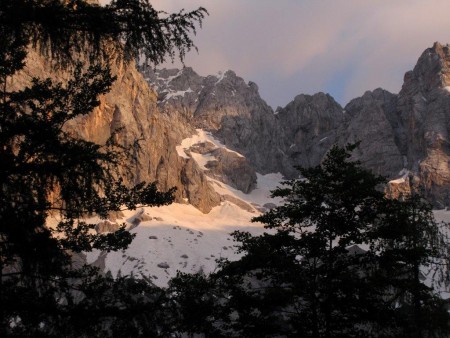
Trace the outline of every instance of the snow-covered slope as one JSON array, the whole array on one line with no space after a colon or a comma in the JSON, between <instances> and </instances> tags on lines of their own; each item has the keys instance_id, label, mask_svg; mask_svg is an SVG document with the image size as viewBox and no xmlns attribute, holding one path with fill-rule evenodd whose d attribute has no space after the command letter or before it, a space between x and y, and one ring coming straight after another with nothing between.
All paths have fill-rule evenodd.
<instances>
[{"instance_id":1,"label":"snow-covered slope","mask_svg":"<svg viewBox=\"0 0 450 338\"><path fill-rule=\"evenodd\" d=\"M264 229L259 225L250 223L251 214L228 202L223 202L220 206L216 207L208 214L203 214L191 205L174 204L170 206L158 208L145 208L145 213L154 218L150 221L143 222L130 231L137 235L127 251L117 252L112 252L102 256L98 262L101 266L104 258L105 271L111 271L114 277L120 272L121 276L131 274L151 279L157 286L165 286L170 278L176 275L176 271L193 272L203 271L207 273L212 272L216 267L216 260L222 258L237 259L229 233L236 229L249 230L253 233L260 233ZM92 263L99 258L100 252L92 252L87 255L88 262ZM130 212L125 214L130 218L134 215Z\"/></svg>"},{"instance_id":2,"label":"snow-covered slope","mask_svg":"<svg viewBox=\"0 0 450 338\"><path fill-rule=\"evenodd\" d=\"M229 234L235 230L241 230L248 231L254 234L262 234L265 230L261 224L250 222L251 217L257 215L246 211L232 203L226 201L205 215L192 206L175 203L169 206L154 208L143 208L145 214L153 219L142 222L131 230L137 236L126 251L103 253L96 251L87 254L88 263L96 262L99 266L104 266L104 271L111 271L113 276L131 274L151 280L155 285L164 287L173 276L179 271L193 273L200 271L207 273L214 271L217 266L216 260L222 258L235 259L239 257L235 251L235 244ZM258 176L258 188L246 200L249 204L252 201L260 203L269 201L267 188L273 186L280 177L276 175ZM435 211L436 220L450 224L450 211L444 210ZM141 211L127 211L124 218L117 220L118 223L131 221L135 215L141 213Z\"/></svg>"},{"instance_id":3,"label":"snow-covered slope","mask_svg":"<svg viewBox=\"0 0 450 338\"><path fill-rule=\"evenodd\" d=\"M257 174L257 187L247 194L226 184L215 178L207 177L215 190L223 199L220 205L215 207L207 214L203 213L191 205L176 203L168 206L151 208L146 207L136 211L125 211L123 217L114 221L119 224L127 223L131 232L137 235L127 251L104 253L96 251L87 254L88 263L93 263L112 273L113 276L131 274L145 278L160 286L166 286L170 278L174 277L178 271L194 273L200 271L207 273L214 271L217 266L216 260L223 258L237 259L235 244L229 234L235 230L242 230L249 231L254 234L262 234L265 230L261 224L251 222L251 218L257 215L279 201L270 198L270 191L274 189L282 179L282 175L278 173L263 175ZM210 134L198 129L197 134L190 138L184 140L177 148L179 155L187 158L191 157L198 163L200 168L208 170L205 166L209 162L217 160L208 153L201 154L190 151L191 148L206 142L212 144L212 149L221 148L225 151L234 152L228 149ZM136 226L133 221L138 215L144 220ZM90 222L100 222L100 219L91 219Z\"/></svg>"}]
</instances>

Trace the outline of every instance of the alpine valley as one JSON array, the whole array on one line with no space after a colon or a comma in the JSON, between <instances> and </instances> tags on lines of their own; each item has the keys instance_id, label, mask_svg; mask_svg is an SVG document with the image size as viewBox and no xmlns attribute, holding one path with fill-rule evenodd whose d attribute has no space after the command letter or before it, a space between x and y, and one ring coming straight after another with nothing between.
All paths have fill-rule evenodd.
<instances>
[{"instance_id":1,"label":"alpine valley","mask_svg":"<svg viewBox=\"0 0 450 338\"><path fill-rule=\"evenodd\" d=\"M80 137L103 144L113 133L119 143L128 147L133 146L134 156L122 167L130 183L157 181L160 189L165 190L176 186L176 203L166 207L148 208L111 215L108 220L93 219L98 223L97 232L112 231L125 222L137 236L127 251L119 252L92 252L87 254L86 260L113 274L135 274L163 287L178 270L186 272L214 271L217 259L238 257L228 234L233 230L246 228L255 233L264 232L261 224L251 223L250 219L279 202L270 198L270 192L284 178L297 177L295 166L316 166L333 144L361 143L353 155L375 173L386 176L390 181L385 192L394 198L413 189L421 190L436 209L435 214L441 220L450 221L450 168L450 46L436 43L420 56L414 69L406 72L401 92L394 94L380 88L367 92L342 107L329 94L297 95L287 106L274 110L259 96L257 84L247 83L232 71L202 77L189 67L181 69L160 69L112 60L112 70L117 79L110 92L102 97L100 105L90 115L71 121L67 129ZM13 79L13 86L21 87L33 77L64 79L68 74L53 70L52 63L31 51L24 71ZM57 220L49 219L50 225Z\"/></svg>"}]
</instances>

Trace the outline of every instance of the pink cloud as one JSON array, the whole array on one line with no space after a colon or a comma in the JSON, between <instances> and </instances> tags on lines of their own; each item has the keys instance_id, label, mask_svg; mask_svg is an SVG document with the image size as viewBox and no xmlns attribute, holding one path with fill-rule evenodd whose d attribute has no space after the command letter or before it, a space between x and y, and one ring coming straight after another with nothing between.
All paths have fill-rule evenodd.
<instances>
[{"instance_id":1,"label":"pink cloud","mask_svg":"<svg viewBox=\"0 0 450 338\"><path fill-rule=\"evenodd\" d=\"M156 9L172 12L182 9L191 10L203 5L210 13L195 40L199 53L192 52L187 56L186 65L191 66L202 75L213 73L230 68L247 80L258 78L260 90L271 97L266 97L272 105L287 104L278 98L287 94L293 98L300 90L310 92L324 89L336 74L350 67L352 71L342 79L344 96L339 99L346 101L376 87L383 87L392 91L399 91L402 80L400 74L412 68L422 51L438 40L444 43L450 42L450 21L448 17L450 2L446 0L412 0L398 1L386 0L372 1L350 0L319 1L283 0L278 1L268 0L157 0L151 2ZM269 73L268 82L264 82L263 73ZM271 90L273 81L277 81L277 90ZM281 86L284 82L287 86L281 95Z\"/></svg>"}]
</instances>

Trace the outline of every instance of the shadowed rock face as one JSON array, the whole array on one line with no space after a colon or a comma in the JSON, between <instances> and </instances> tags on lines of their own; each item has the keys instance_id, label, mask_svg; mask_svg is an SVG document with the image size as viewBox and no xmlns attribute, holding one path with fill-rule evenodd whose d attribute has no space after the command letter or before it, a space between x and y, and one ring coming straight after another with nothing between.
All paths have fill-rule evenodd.
<instances>
[{"instance_id":1,"label":"shadowed rock face","mask_svg":"<svg viewBox=\"0 0 450 338\"><path fill-rule=\"evenodd\" d=\"M183 115L192 126L208 130L228 147L243 154L252 168L260 173L281 172L287 177L295 177L297 173L293 165L313 166L318 164L332 145L336 143L341 145L360 141L360 146L353 156L376 173L394 179L408 171L415 176L414 180L405 180L418 186L437 207L449 204L449 141L448 137L450 125L450 62L449 47L436 43L433 47L426 50L419 59L415 69L406 73L403 88L399 94L393 94L381 89L366 92L363 96L350 101L344 109L328 94L299 95L284 108L278 108L276 113L260 98L255 84L246 82L231 71L215 76L201 77L188 67L182 70L144 70L147 78L160 92L158 104L165 112L177 112Z\"/></svg>"},{"instance_id":2,"label":"shadowed rock face","mask_svg":"<svg viewBox=\"0 0 450 338\"><path fill-rule=\"evenodd\" d=\"M245 193L249 193L256 187L257 179L255 171L249 164L247 159L235 152L222 148L218 148L210 142L203 142L190 147L189 151L211 157L211 159L205 164L206 172L205 170L206 175L229 185Z\"/></svg>"},{"instance_id":3,"label":"shadowed rock face","mask_svg":"<svg viewBox=\"0 0 450 338\"><path fill-rule=\"evenodd\" d=\"M308 167L318 165L328 150L337 140L337 132L344 121L345 115L342 108L329 94L319 93L314 95L299 95L284 108L278 109L276 113L277 122L281 129L284 143L283 148L284 152L288 155L291 166L295 165ZM283 173L293 176L296 174L285 170Z\"/></svg>"},{"instance_id":4,"label":"shadowed rock face","mask_svg":"<svg viewBox=\"0 0 450 338\"><path fill-rule=\"evenodd\" d=\"M273 111L259 95L257 85L251 82L247 83L232 71L228 71L214 76L201 77L188 67L181 70L169 70L165 69L153 71L149 68L140 68L145 77L158 93L158 104L161 109L169 114L176 112L181 114L186 118L186 122L196 128L200 128L210 132L227 147L240 153L246 157L253 169L261 173L280 172L293 172L292 165L284 151L284 140L279 136L283 136Z\"/></svg>"},{"instance_id":5,"label":"shadowed rock face","mask_svg":"<svg viewBox=\"0 0 450 338\"><path fill-rule=\"evenodd\" d=\"M360 142L360 146L356 149L353 157L362 162L364 166L371 169L374 173L392 178L396 177L404 166L402 156L399 150L396 134L399 123L395 113L397 100L397 96L381 89L377 89L372 92L368 91L364 95L349 102L345 108L345 121L340 127L338 133L339 144L343 145L349 143Z\"/></svg>"}]
</instances>

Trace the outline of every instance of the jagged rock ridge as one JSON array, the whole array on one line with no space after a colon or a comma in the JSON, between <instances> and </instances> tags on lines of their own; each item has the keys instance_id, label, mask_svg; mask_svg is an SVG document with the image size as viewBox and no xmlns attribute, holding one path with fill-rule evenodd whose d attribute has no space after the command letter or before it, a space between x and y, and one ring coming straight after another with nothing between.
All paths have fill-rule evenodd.
<instances>
[{"instance_id":1,"label":"jagged rock ridge","mask_svg":"<svg viewBox=\"0 0 450 338\"><path fill-rule=\"evenodd\" d=\"M329 95L321 93L313 95L299 95L284 108L280 108L275 112L260 98L256 84L248 83L231 71L214 76L201 77L188 67L180 70L152 70L148 68L141 69L146 79L158 93L158 106L169 115L180 115L193 127L208 130L228 147L243 154L253 169L261 173L280 172L289 177L296 176L295 165L310 166L317 165L332 145L360 141L360 146L353 156L376 173L394 179L410 174L414 179L404 180L405 184L412 184L423 191L436 207L448 206L450 202L449 191L449 152L450 105L449 101L450 69L449 47L436 43L422 54L414 70L406 73L403 87L399 94L393 94L379 88L351 101L343 108Z\"/></svg>"},{"instance_id":2,"label":"jagged rock ridge","mask_svg":"<svg viewBox=\"0 0 450 338\"><path fill-rule=\"evenodd\" d=\"M145 77L158 93L158 104L161 110L170 114L174 113L183 115L194 128L199 128L213 133L224 145L244 155L257 172L266 173L281 171L293 172L291 164L283 150L282 132L279 128L273 111L259 95L257 85L251 82L247 83L232 71L228 71L215 76L200 77L191 68L187 67L181 70L171 69L154 70L150 68L140 68Z\"/></svg>"},{"instance_id":3,"label":"jagged rock ridge","mask_svg":"<svg viewBox=\"0 0 450 338\"><path fill-rule=\"evenodd\" d=\"M247 193L256 187L256 173L281 172L287 179L297 176L294 165L311 166L319 164L324 155L333 144L362 141L354 156L368 168L391 179L403 178L390 188L390 193L394 195L400 191L407 192L411 184L423 190L436 207L450 206L450 148L449 144L450 122L450 61L449 46L436 43L423 53L414 69L406 73L403 87L399 94L393 94L381 89L370 91L350 102L343 108L329 95L322 93L311 95L299 95L285 107L274 112L259 95L257 85L251 82L247 83L231 71L204 77L197 74L190 68L153 70L148 67L141 67L142 76L133 65L113 61L113 73L118 76L110 93L101 98L101 106L89 115L71 122L67 129L84 138L102 143L114 132L118 130L117 139L122 145L131 146L139 139L139 147L135 147L135 159L124 165L124 172L131 183L158 180L160 189L177 186L177 202L187 202L206 212L228 198L217 193L212 181L220 181ZM30 52L25 70L13 79L13 86L22 87L33 76L65 79L69 75L55 72L51 63ZM178 149L183 141L197 134L199 129L208 132L222 144L221 147L195 142L182 152ZM199 156L211 159L202 165L195 160Z\"/></svg>"}]
</instances>

